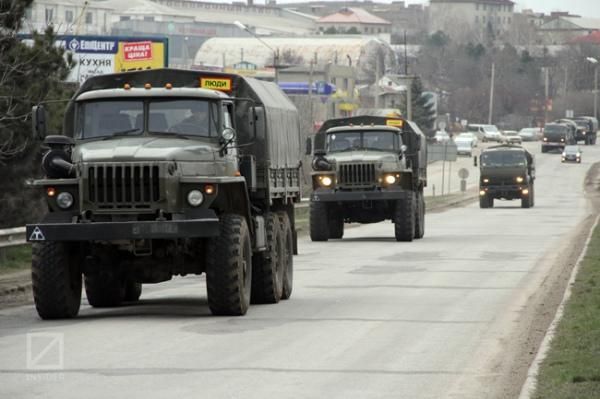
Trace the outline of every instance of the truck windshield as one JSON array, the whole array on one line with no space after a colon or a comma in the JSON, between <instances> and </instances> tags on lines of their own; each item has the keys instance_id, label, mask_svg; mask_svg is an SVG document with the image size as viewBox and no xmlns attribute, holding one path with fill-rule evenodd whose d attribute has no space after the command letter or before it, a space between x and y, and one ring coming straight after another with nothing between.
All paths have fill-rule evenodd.
<instances>
[{"instance_id":1,"label":"truck windshield","mask_svg":"<svg viewBox=\"0 0 600 399\"><path fill-rule=\"evenodd\" d=\"M544 135L552 135L556 136L557 135L566 134L567 129L565 126L553 125L546 125L544 129Z\"/></svg>"},{"instance_id":2,"label":"truck windshield","mask_svg":"<svg viewBox=\"0 0 600 399\"><path fill-rule=\"evenodd\" d=\"M484 167L526 167L526 158L524 154L520 152L512 151L495 151L493 152L483 153L481 156L481 165Z\"/></svg>"},{"instance_id":3,"label":"truck windshield","mask_svg":"<svg viewBox=\"0 0 600 399\"><path fill-rule=\"evenodd\" d=\"M338 132L327 134L327 152L335 152L359 150L394 151L396 151L401 147L400 139L397 133L390 131L351 131L347 132Z\"/></svg>"},{"instance_id":4,"label":"truck windshield","mask_svg":"<svg viewBox=\"0 0 600 399\"><path fill-rule=\"evenodd\" d=\"M78 110L77 137L84 138L108 137L116 135L134 135L146 132L150 134L166 134L209 137L216 136L218 120L217 103L204 100L190 99L161 99L108 100L90 101L80 104Z\"/></svg>"}]
</instances>

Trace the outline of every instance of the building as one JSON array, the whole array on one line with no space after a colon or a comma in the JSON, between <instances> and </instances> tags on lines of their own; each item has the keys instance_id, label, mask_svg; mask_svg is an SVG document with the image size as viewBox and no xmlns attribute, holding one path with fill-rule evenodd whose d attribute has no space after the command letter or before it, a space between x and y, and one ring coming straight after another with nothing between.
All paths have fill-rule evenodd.
<instances>
[{"instance_id":1,"label":"building","mask_svg":"<svg viewBox=\"0 0 600 399\"><path fill-rule=\"evenodd\" d=\"M537 29L542 38L543 44L550 45L558 45L567 43L578 37L582 36L589 35L600 30L600 19L588 18L583 18L575 16L558 16L543 24Z\"/></svg>"},{"instance_id":2,"label":"building","mask_svg":"<svg viewBox=\"0 0 600 399\"><path fill-rule=\"evenodd\" d=\"M34 31L43 32L48 26L52 26L57 34L77 34L100 35L110 34L113 15L112 11L112 7L103 2L82 0L36 0L27 11L23 24L21 33L31 33Z\"/></svg>"},{"instance_id":3,"label":"building","mask_svg":"<svg viewBox=\"0 0 600 399\"><path fill-rule=\"evenodd\" d=\"M278 6L305 14L312 15L319 17L324 17L334 13L343 8L360 8L365 10L371 14L391 22L391 39L392 43L398 43L402 41L405 31L409 38L420 34L427 31L427 13L422 4L413 4L407 5L405 1L394 1L388 3L369 1L358 1L354 0L344 1L335 0L331 1L313 1L298 3L284 3Z\"/></svg>"},{"instance_id":4,"label":"building","mask_svg":"<svg viewBox=\"0 0 600 399\"><path fill-rule=\"evenodd\" d=\"M390 45L385 41L373 36L351 35L320 35L301 37L261 37L262 42L253 37L235 38L212 38L204 42L201 47L195 55L194 64L196 68L220 66L226 68L243 61L249 62L257 65L257 71L273 68L274 51L278 51L280 55L279 60L280 66L290 66L309 65L311 61L316 65L327 64L344 65L356 67L358 81L374 81L377 59L376 54L381 54L380 69L382 73L386 70L396 68L397 57Z\"/></svg>"},{"instance_id":5,"label":"building","mask_svg":"<svg viewBox=\"0 0 600 399\"><path fill-rule=\"evenodd\" d=\"M429 11L429 32L433 33L441 30L455 40L461 42L501 39L511 28L514 16L514 2L507 0L431 0Z\"/></svg>"},{"instance_id":6,"label":"building","mask_svg":"<svg viewBox=\"0 0 600 399\"><path fill-rule=\"evenodd\" d=\"M344 33L372 35L391 33L391 23L384 19L374 15L361 8L343 8L337 12L320 18L316 21L319 32L330 33Z\"/></svg>"}]
</instances>

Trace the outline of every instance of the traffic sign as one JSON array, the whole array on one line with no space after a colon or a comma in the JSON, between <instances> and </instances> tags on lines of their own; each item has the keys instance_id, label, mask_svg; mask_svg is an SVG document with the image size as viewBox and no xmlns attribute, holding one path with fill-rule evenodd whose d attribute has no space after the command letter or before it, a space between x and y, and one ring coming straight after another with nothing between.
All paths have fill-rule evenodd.
<instances>
[{"instance_id":1,"label":"traffic sign","mask_svg":"<svg viewBox=\"0 0 600 399\"><path fill-rule=\"evenodd\" d=\"M469 171L465 168L461 168L458 172L458 176L462 179L467 179L469 176Z\"/></svg>"}]
</instances>

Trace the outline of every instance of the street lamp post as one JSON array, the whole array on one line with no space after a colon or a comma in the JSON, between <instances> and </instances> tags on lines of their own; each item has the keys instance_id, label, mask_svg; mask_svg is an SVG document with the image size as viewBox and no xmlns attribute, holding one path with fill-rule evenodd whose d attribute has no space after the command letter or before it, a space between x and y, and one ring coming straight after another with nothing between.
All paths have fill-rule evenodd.
<instances>
[{"instance_id":1,"label":"street lamp post","mask_svg":"<svg viewBox=\"0 0 600 399\"><path fill-rule=\"evenodd\" d=\"M275 73L275 83L278 83L279 79L279 49L276 50L269 45L246 26L239 20L234 21L234 25L243 30L251 35L259 41L266 47L273 52L274 65Z\"/></svg>"},{"instance_id":2,"label":"street lamp post","mask_svg":"<svg viewBox=\"0 0 600 399\"><path fill-rule=\"evenodd\" d=\"M599 62L597 58L591 57L587 57L586 60L592 64L594 65L594 117L598 119L598 62Z\"/></svg>"}]
</instances>

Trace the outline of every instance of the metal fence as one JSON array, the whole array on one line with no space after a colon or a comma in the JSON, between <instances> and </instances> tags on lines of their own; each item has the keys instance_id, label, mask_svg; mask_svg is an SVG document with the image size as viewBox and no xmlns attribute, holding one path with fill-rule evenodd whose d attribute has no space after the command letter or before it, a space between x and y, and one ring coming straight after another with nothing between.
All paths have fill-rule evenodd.
<instances>
[{"instance_id":1,"label":"metal fence","mask_svg":"<svg viewBox=\"0 0 600 399\"><path fill-rule=\"evenodd\" d=\"M0 250L9 247L23 245L27 243L25 233L27 228L23 227L15 227L17 228L12 228L0 230Z\"/></svg>"}]
</instances>

